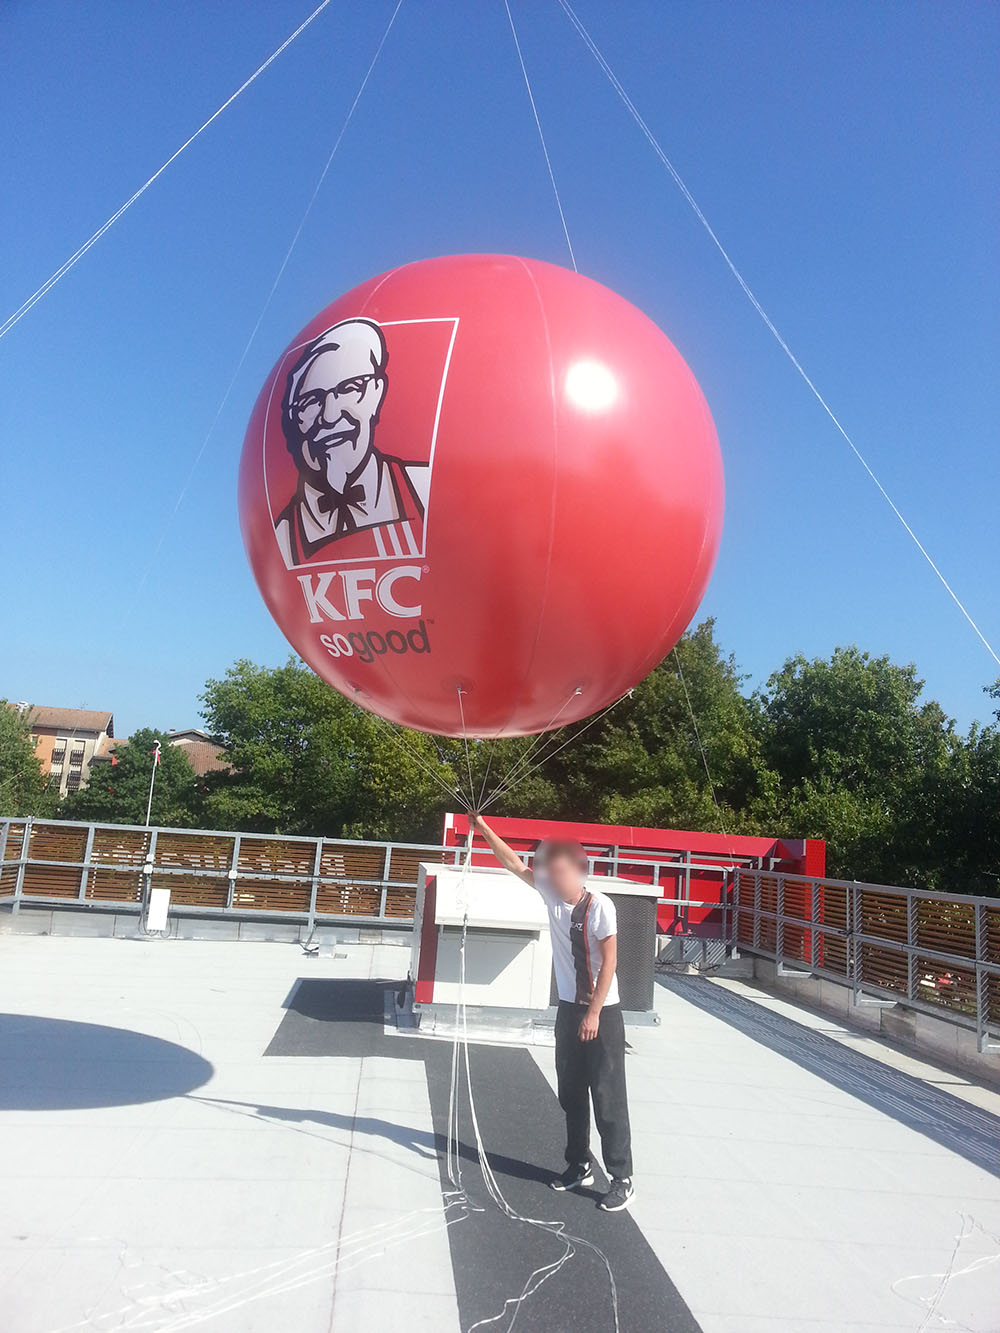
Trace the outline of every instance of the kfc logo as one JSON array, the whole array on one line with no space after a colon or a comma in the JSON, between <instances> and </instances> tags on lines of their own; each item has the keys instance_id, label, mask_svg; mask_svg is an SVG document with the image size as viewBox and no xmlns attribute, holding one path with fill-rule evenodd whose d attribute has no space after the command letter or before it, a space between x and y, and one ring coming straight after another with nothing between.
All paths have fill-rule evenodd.
<instances>
[{"instance_id":1,"label":"kfc logo","mask_svg":"<svg viewBox=\"0 0 1000 1333\"><path fill-rule=\"evenodd\" d=\"M446 319L404 321L383 325L361 317L340 321L289 354L294 359L285 374L280 416L285 458L295 466L295 482L289 496L288 465L277 458L278 440L265 441L265 470L270 473L268 495L284 493L285 504L272 516L276 539L287 569L422 557L425 551L426 517L438 421L458 320ZM400 379L399 407L393 413L391 382ZM301 581L308 601L313 581ZM322 603L332 580L328 578L318 599ZM315 602L311 604L309 617L315 621Z\"/></svg>"}]
</instances>

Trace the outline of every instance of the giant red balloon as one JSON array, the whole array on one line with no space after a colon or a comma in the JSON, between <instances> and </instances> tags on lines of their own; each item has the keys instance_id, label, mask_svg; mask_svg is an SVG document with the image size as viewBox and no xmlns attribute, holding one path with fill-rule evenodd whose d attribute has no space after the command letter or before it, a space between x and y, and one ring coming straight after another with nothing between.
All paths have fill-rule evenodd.
<instances>
[{"instance_id":1,"label":"giant red balloon","mask_svg":"<svg viewBox=\"0 0 1000 1333\"><path fill-rule=\"evenodd\" d=\"M412 263L365 282L318 313L283 353L262 389L246 433L240 473L240 517L249 559L267 606L297 652L321 677L368 709L407 726L456 736L476 736L529 734L585 717L620 696L662 660L691 620L709 580L722 528L723 478L717 439L706 403L689 368L665 335L635 307L598 283L548 263L506 256L468 255Z\"/></svg>"}]
</instances>

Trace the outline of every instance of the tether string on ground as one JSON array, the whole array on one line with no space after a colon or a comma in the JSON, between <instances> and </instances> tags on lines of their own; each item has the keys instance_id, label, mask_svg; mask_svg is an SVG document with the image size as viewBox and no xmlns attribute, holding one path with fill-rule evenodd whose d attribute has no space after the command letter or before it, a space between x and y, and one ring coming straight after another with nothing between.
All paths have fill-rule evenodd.
<instances>
[{"instance_id":1,"label":"tether string on ground","mask_svg":"<svg viewBox=\"0 0 1000 1333\"><path fill-rule=\"evenodd\" d=\"M255 323L245 344L220 402L183 483L125 613L126 621L154 567L171 526L181 506L217 426L241 371L298 243L319 194L372 75L403 2L398 0L322 169Z\"/></svg>"},{"instance_id":2,"label":"tether string on ground","mask_svg":"<svg viewBox=\"0 0 1000 1333\"><path fill-rule=\"evenodd\" d=\"M656 155L687 202L751 304L790 362L876 487L947 593L996 663L1000 666L1000 658L894 501L847 431L824 398L763 307L681 177L568 0L557 0L560 5Z\"/></svg>"},{"instance_id":3,"label":"tether string on ground","mask_svg":"<svg viewBox=\"0 0 1000 1333\"><path fill-rule=\"evenodd\" d=\"M29 297L0 326L0 338L6 335L89 250L154 183L179 156L280 56L332 1L323 0L304 21L212 115L182 144L141 187L137 190Z\"/></svg>"}]
</instances>

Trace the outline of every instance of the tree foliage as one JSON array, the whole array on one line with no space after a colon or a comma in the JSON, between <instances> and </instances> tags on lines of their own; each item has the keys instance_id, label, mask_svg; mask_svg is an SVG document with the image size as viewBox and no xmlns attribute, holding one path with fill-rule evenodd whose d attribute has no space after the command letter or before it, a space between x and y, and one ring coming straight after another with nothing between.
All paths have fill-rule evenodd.
<instances>
[{"instance_id":1,"label":"tree foliage","mask_svg":"<svg viewBox=\"0 0 1000 1333\"><path fill-rule=\"evenodd\" d=\"M232 772L206 774L205 816L210 826L269 832L322 833L331 836L434 838L440 835L441 815L456 784L455 773L430 736L415 732L395 733L385 723L351 703L292 658L280 668L264 668L239 660L221 680L209 680L203 699L206 724L221 743Z\"/></svg>"},{"instance_id":2,"label":"tree foliage","mask_svg":"<svg viewBox=\"0 0 1000 1333\"><path fill-rule=\"evenodd\" d=\"M208 680L203 697L205 724L222 745L230 768L196 779L182 752L164 742L152 822L251 831L438 841L444 811L458 808L457 787L496 813L827 840L829 875L991 895L1000 890L1000 720L962 736L937 703L924 699L916 670L847 646L822 659L791 658L752 694L734 659L720 648L710 619L683 637L676 650L608 714L541 737L464 742L391 727L334 691L294 658L274 669L239 660L220 680ZM89 787L64 802L62 813L70 818L143 822L153 741L163 734L145 730L132 737L114 769L95 766ZM13 768L0 749L0 779ZM1000 705L1000 680L989 691Z\"/></svg>"},{"instance_id":3,"label":"tree foliage","mask_svg":"<svg viewBox=\"0 0 1000 1333\"><path fill-rule=\"evenodd\" d=\"M61 808L61 817L72 820L140 825L145 822L155 744L159 740L161 747L161 762L156 771L150 819L150 824L171 827L191 827L200 824L201 804L197 778L182 749L170 744L166 733L143 727L115 749L116 764L104 760L92 765L88 784L65 798Z\"/></svg>"},{"instance_id":4,"label":"tree foliage","mask_svg":"<svg viewBox=\"0 0 1000 1333\"><path fill-rule=\"evenodd\" d=\"M50 790L42 772L30 731L30 718L20 712L6 700L0 700L0 817L41 815L51 813L55 806L57 794Z\"/></svg>"}]
</instances>

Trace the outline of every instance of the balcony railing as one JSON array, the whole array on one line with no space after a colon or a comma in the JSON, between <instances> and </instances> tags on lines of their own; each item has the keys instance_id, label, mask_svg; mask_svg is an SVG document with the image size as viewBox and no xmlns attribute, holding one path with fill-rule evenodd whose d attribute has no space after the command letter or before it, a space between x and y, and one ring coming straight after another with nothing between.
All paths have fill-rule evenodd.
<instances>
[{"instance_id":1,"label":"balcony railing","mask_svg":"<svg viewBox=\"0 0 1000 1333\"><path fill-rule=\"evenodd\" d=\"M818 975L851 988L856 1002L863 996L900 1002L976 1030L981 1051L1000 1035L1000 899L935 894L909 888L777 874L743 868L736 870L734 895L735 945L742 950L775 960L782 969Z\"/></svg>"},{"instance_id":2,"label":"balcony railing","mask_svg":"<svg viewBox=\"0 0 1000 1333\"><path fill-rule=\"evenodd\" d=\"M151 888L169 888L172 908L191 914L289 918L313 924L326 921L408 924L412 919L420 861L454 864L462 851L430 844L393 843L148 827L12 819L0 821L0 899L17 909L22 905L78 906L98 910L140 910Z\"/></svg>"}]
</instances>

